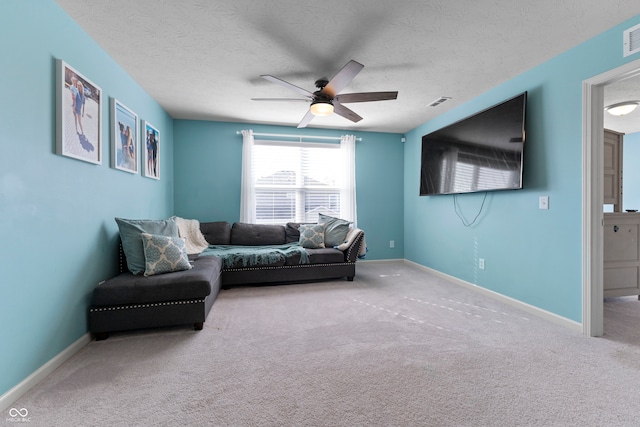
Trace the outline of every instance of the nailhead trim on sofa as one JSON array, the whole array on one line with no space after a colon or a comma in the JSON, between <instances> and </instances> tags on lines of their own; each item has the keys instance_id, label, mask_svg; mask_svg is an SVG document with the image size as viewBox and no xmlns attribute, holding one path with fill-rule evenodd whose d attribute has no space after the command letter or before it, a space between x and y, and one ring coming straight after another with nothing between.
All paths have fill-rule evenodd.
<instances>
[{"instance_id":1,"label":"nailhead trim on sofa","mask_svg":"<svg viewBox=\"0 0 640 427\"><path fill-rule=\"evenodd\" d=\"M196 300L179 301L175 301L156 303L143 304L127 305L115 306L103 307L96 307L90 308L90 312L96 312L118 310L144 308L162 306L178 305L183 304L188 304L203 303L206 301L203 299L198 299Z\"/></svg>"},{"instance_id":2,"label":"nailhead trim on sofa","mask_svg":"<svg viewBox=\"0 0 640 427\"><path fill-rule=\"evenodd\" d=\"M293 268L297 269L302 268L327 267L339 266L344 265L350 265L354 262L345 262L343 263L329 263L307 264L288 265L278 266L264 266L252 267L232 268L224 269L223 272L228 271L245 271L252 270L250 271L259 270L266 270L285 269L289 269Z\"/></svg>"}]
</instances>

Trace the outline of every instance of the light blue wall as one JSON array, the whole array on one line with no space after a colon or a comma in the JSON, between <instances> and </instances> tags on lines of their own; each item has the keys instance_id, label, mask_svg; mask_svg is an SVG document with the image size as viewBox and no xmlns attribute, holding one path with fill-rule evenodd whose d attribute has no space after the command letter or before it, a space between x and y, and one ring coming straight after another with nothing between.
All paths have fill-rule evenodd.
<instances>
[{"instance_id":1,"label":"light blue wall","mask_svg":"<svg viewBox=\"0 0 640 427\"><path fill-rule=\"evenodd\" d=\"M6 392L87 332L87 314L91 292L97 283L113 275L117 271L116 225L113 217L158 218L173 214L173 122L164 110L151 98L51 0L3 0L0 5L0 55L3 64L0 71L0 223L0 395ZM55 154L55 58L61 58L103 89L103 165L95 165ZM116 97L139 115L160 128L162 148L162 179L158 181L109 168L109 100L110 96Z\"/></svg>"},{"instance_id":2,"label":"light blue wall","mask_svg":"<svg viewBox=\"0 0 640 427\"><path fill-rule=\"evenodd\" d=\"M640 132L624 135L623 144L623 210L631 209L640 210Z\"/></svg>"},{"instance_id":3,"label":"light blue wall","mask_svg":"<svg viewBox=\"0 0 640 427\"><path fill-rule=\"evenodd\" d=\"M322 136L339 136L350 132L363 139L356 146L356 166L358 226L364 230L369 251L367 259L392 259L403 258L403 146L400 134L311 129L300 130L296 128L250 124L176 120L174 124L174 136L177 149L175 153L175 172L176 176L175 197L176 215L206 221L222 220L232 222L239 221L242 142L242 137L235 132L244 129L251 129L259 133L300 134ZM395 240L395 248L390 249L389 240Z\"/></svg>"},{"instance_id":4,"label":"light blue wall","mask_svg":"<svg viewBox=\"0 0 640 427\"><path fill-rule=\"evenodd\" d=\"M409 132L405 152L405 258L578 322L582 321L582 282L581 273L582 251L582 84L584 80L638 58L638 54L625 60L622 56L622 32L640 21L640 17L636 17L537 67L493 89L465 104ZM523 190L489 193L486 204L477 224L469 228L464 227L454 212L453 196L418 197L421 139L423 135L524 91L529 92ZM467 218L476 214L481 204L482 194L459 195L460 205ZM541 194L550 196L550 210L538 210L538 198ZM478 258L486 259L486 270L478 270Z\"/></svg>"}]
</instances>

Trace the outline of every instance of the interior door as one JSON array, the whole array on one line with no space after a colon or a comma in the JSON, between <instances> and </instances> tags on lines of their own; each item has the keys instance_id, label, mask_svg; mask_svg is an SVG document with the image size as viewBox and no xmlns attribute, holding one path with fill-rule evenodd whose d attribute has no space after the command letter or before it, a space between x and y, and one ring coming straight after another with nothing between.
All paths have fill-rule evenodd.
<instances>
[{"instance_id":1,"label":"interior door","mask_svg":"<svg viewBox=\"0 0 640 427\"><path fill-rule=\"evenodd\" d=\"M605 129L604 132L604 205L613 205L613 212L622 212L622 140L624 134Z\"/></svg>"}]
</instances>

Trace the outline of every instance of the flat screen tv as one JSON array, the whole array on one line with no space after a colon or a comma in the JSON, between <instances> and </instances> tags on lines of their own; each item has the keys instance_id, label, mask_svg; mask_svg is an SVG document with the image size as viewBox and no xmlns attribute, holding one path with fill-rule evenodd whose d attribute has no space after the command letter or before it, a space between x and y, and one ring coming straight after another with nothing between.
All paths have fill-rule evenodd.
<instances>
[{"instance_id":1,"label":"flat screen tv","mask_svg":"<svg viewBox=\"0 0 640 427\"><path fill-rule=\"evenodd\" d=\"M525 126L527 91L517 96L424 136L422 140L420 195L455 194L501 190L522 189L523 152L525 140Z\"/></svg>"}]
</instances>

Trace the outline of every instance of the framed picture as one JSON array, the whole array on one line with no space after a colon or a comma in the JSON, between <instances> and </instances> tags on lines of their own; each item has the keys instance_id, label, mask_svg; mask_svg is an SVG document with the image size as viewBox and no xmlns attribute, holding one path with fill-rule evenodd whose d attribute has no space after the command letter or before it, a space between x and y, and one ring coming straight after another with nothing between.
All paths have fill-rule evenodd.
<instances>
[{"instance_id":1,"label":"framed picture","mask_svg":"<svg viewBox=\"0 0 640 427\"><path fill-rule=\"evenodd\" d=\"M144 176L154 179L160 179L160 133L156 128L146 121L142 120L141 122L142 136L142 152L141 157L143 162L142 169Z\"/></svg>"},{"instance_id":2,"label":"framed picture","mask_svg":"<svg viewBox=\"0 0 640 427\"><path fill-rule=\"evenodd\" d=\"M98 86L59 58L56 63L56 153L91 163L102 164L102 106L102 91Z\"/></svg>"},{"instance_id":3,"label":"framed picture","mask_svg":"<svg viewBox=\"0 0 640 427\"><path fill-rule=\"evenodd\" d=\"M139 162L138 156L140 151L138 148L138 140L139 136L138 125L138 115L114 98L111 98L111 119L112 123L111 136L111 144L112 148L111 155L111 167L137 175Z\"/></svg>"}]
</instances>

